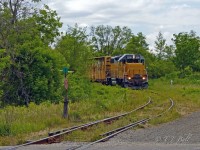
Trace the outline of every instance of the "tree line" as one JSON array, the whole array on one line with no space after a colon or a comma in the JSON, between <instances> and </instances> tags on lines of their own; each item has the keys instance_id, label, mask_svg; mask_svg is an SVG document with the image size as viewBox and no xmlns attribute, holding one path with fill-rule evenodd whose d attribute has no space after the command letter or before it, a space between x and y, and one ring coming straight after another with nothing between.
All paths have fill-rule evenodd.
<instances>
[{"instance_id":1,"label":"tree line","mask_svg":"<svg viewBox=\"0 0 200 150\"><path fill-rule=\"evenodd\" d=\"M173 35L173 45L167 45L162 33L159 31L155 44L155 52L152 52L147 44L145 35L141 32L134 34L130 28L126 27L103 25L87 27L81 27L76 24L73 26L68 26L64 34L58 30L63 26L57 13L46 5L41 8L33 7L41 0L2 0L0 3L0 105L3 106L8 104L21 105L28 105L31 101L37 104L47 100L57 104L62 98L62 92L63 76L61 71L63 67L68 67L76 72L72 80L72 88L76 88L86 94L84 85L80 85L80 78L87 78L88 69L91 62L91 58L97 56L111 55L112 56L127 53L142 54L145 58L148 69L149 77L154 78L158 78L175 71L180 71L180 77L184 77L187 72L200 72L200 53L199 48L200 40L194 31L187 32L183 32ZM87 80L81 83L87 84ZM70 96L73 97L73 91Z\"/></svg>"},{"instance_id":2,"label":"tree line","mask_svg":"<svg viewBox=\"0 0 200 150\"><path fill-rule=\"evenodd\" d=\"M141 31L135 35L130 28L117 26L113 27L108 25L103 25L88 27L79 27L76 23L73 27L69 26L66 32L57 42L55 48L57 50L65 57L71 68L74 70L84 68L85 71L84 65L80 65L83 61L86 62L89 57L94 56L101 56L110 55L112 56L126 54L124 53L142 54L146 58L146 62L148 69L150 78L158 78L175 71L181 71L182 77L189 70L192 72L196 72L200 71L200 39L194 31L186 32L182 32L178 34L174 34L172 39L173 45L167 45L166 40L160 31L157 35L153 50L150 49L145 36ZM87 68L87 62L85 66Z\"/></svg>"}]
</instances>

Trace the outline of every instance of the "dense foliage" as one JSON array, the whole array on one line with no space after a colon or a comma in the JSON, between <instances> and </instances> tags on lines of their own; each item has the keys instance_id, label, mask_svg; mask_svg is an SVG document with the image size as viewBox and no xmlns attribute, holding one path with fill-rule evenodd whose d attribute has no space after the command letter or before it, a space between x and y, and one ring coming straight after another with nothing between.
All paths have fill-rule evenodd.
<instances>
[{"instance_id":1,"label":"dense foliage","mask_svg":"<svg viewBox=\"0 0 200 150\"><path fill-rule=\"evenodd\" d=\"M62 81L63 83L60 70L66 65L66 61L62 55L47 46L52 43L57 35L59 35L58 28L62 26L55 11L51 11L45 4L44 8L39 11L31 7L33 5L26 5L30 2L26 1L20 0L15 2L9 0L9 5L5 0L0 4L1 8L0 13L1 20L0 23L0 27L1 32L0 37L0 47L4 50L1 50L0 57L1 64L0 85L0 105L3 106L7 104L24 105L28 106L31 101L32 101L38 104L44 101L48 100L52 102L56 102L60 101L62 94L61 85Z\"/></svg>"},{"instance_id":2,"label":"dense foliage","mask_svg":"<svg viewBox=\"0 0 200 150\"><path fill-rule=\"evenodd\" d=\"M155 46L153 50L149 49L145 36L142 32L134 34L130 28L125 26L122 27L118 26L113 27L107 25L103 25L87 27L80 27L76 24L73 26L69 26L64 34L58 30L62 25L56 11L52 10L46 5L42 8L36 8L31 3L39 3L41 0L31 0L33 1L21 0L16 1L8 0L2 0L0 3L0 105L3 106L7 104L24 105L28 106L31 101L38 104L44 101L50 101L56 103L62 100L63 90L62 84L64 76L61 73L63 67L67 67L75 73L68 75L69 81L69 98L73 101L81 100L89 97L92 89L88 78L88 74L92 58L96 56L112 55L111 56L127 53L141 54L145 57L148 73L150 78L159 78L165 76L176 75L176 77L187 77L196 72L200 72L200 39L194 31L175 34L172 40L173 45L167 45L164 37L160 31L155 42Z\"/></svg>"},{"instance_id":3,"label":"dense foliage","mask_svg":"<svg viewBox=\"0 0 200 150\"><path fill-rule=\"evenodd\" d=\"M194 71L200 71L200 39L193 30L189 33L179 33L177 36L175 33L174 37L173 41L174 41L176 47L175 54L175 64L177 67L178 68L183 71L188 67L192 69Z\"/></svg>"},{"instance_id":4,"label":"dense foliage","mask_svg":"<svg viewBox=\"0 0 200 150\"><path fill-rule=\"evenodd\" d=\"M62 60L62 56L52 51L47 49L38 48L36 49L32 49L27 51L27 49L20 49L18 54L15 58L15 62L11 63L7 75L6 79L4 81L4 86L2 89L5 91L3 97L3 104L24 104L28 105L29 102L32 101L36 102L37 104L45 100L49 100L53 102L58 102L61 98L61 82L62 82L61 78L61 74L59 70L63 66L64 60Z\"/></svg>"},{"instance_id":5,"label":"dense foliage","mask_svg":"<svg viewBox=\"0 0 200 150\"><path fill-rule=\"evenodd\" d=\"M73 27L68 26L68 28L65 35L63 35L56 45L56 50L60 52L65 58L68 64L70 64L70 70L72 70L76 72L81 73L82 75L88 71L88 67L90 60L91 62L92 55L92 51L87 40L86 28L77 27L79 26L77 24Z\"/></svg>"}]
</instances>

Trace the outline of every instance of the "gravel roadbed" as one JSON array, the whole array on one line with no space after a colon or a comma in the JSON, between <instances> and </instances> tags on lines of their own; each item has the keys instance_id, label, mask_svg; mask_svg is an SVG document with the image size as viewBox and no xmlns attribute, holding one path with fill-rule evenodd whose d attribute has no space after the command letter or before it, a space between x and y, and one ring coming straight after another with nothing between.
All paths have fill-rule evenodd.
<instances>
[{"instance_id":1,"label":"gravel roadbed","mask_svg":"<svg viewBox=\"0 0 200 150\"><path fill-rule=\"evenodd\" d=\"M129 130L118 135L111 139L111 141L120 142L133 142L152 143L156 143L175 144L200 144L200 112L196 112L182 118L169 123L166 123L161 125L148 128L141 129L135 130Z\"/></svg>"}]
</instances>

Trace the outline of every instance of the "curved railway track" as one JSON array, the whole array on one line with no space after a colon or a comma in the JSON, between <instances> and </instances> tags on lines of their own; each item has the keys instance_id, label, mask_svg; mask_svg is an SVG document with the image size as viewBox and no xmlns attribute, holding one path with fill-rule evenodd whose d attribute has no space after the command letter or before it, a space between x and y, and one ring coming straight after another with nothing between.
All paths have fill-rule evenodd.
<instances>
[{"instance_id":1,"label":"curved railway track","mask_svg":"<svg viewBox=\"0 0 200 150\"><path fill-rule=\"evenodd\" d=\"M74 148L70 148L66 150L82 150L87 148L97 143L105 141L120 133L125 131L131 128L138 126L138 125L146 123L153 119L163 116L164 114L171 110L171 109L174 105L174 102L171 98L169 99L171 104L170 107L161 113L152 117L145 118L140 120L127 125L120 128L115 129L111 131L101 134L101 136L104 136L100 139L95 141L88 144L79 146Z\"/></svg>"},{"instance_id":2,"label":"curved railway track","mask_svg":"<svg viewBox=\"0 0 200 150\"><path fill-rule=\"evenodd\" d=\"M33 144L48 144L61 142L62 137L67 134L69 134L77 130L81 129L85 129L94 125L96 125L100 123L110 123L115 120L117 120L122 117L126 116L132 113L142 109L148 105L152 102L151 98L149 96L149 99L147 103L137 108L125 113L115 116L92 122L91 122L84 124L60 130L52 132L49 133L49 136L38 140L28 142L24 144L18 145L8 149L6 150L13 150L21 147L26 146Z\"/></svg>"}]
</instances>

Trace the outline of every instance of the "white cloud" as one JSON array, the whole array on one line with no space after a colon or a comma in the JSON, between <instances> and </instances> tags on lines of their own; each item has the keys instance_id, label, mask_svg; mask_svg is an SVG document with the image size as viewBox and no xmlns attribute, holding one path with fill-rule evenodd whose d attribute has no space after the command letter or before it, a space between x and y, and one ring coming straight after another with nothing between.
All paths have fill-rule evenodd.
<instances>
[{"instance_id":1,"label":"white cloud","mask_svg":"<svg viewBox=\"0 0 200 150\"><path fill-rule=\"evenodd\" d=\"M159 31L162 31L168 42L169 42L173 33L185 32L189 32L191 30L195 30L199 35L200 29L200 18L199 20L200 12L200 0L122 0L69 0L65 1L61 0L44 0L51 8L56 10L61 17L61 21L64 23L62 31L63 29L64 31L67 25L73 25L77 23L82 26L101 25L101 24L108 25L117 26L117 25L130 27L134 33L143 32L147 37L148 43L152 46Z\"/></svg>"},{"instance_id":2,"label":"white cloud","mask_svg":"<svg viewBox=\"0 0 200 150\"><path fill-rule=\"evenodd\" d=\"M180 5L175 5L170 8L177 10L175 9L181 9L190 8L191 6L187 4L184 4Z\"/></svg>"}]
</instances>

